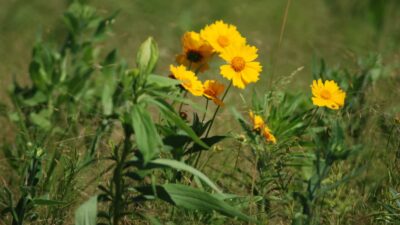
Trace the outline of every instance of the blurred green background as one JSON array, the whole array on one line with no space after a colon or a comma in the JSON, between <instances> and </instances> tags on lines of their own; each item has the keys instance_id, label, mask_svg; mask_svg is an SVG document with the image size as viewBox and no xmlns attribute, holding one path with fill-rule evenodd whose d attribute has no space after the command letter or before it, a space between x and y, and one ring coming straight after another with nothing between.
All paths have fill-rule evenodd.
<instances>
[{"instance_id":1,"label":"blurred green background","mask_svg":"<svg viewBox=\"0 0 400 225\"><path fill-rule=\"evenodd\" d=\"M260 60L264 67L261 81L256 86L263 87L273 79L288 75L303 65L305 69L298 73L292 83L296 87L308 87L311 79L310 68L313 58L324 57L329 64L350 64L356 61L356 57L365 55L371 52L380 52L387 61L398 59L400 39L400 1L396 0L258 0L251 1L233 0L188 0L122 0L116 1L100 0L88 2L97 8L100 14L108 15L116 10L121 10L114 27L114 34L105 47L115 47L121 49L121 54L133 64L136 51L140 42L149 36L154 36L159 45L161 53L161 60L158 67L158 74L167 74L168 66L180 51L180 37L186 31L192 30L199 31L202 27L219 19L236 25L241 33L248 39L249 43L255 45L259 48ZM27 78L27 69L32 47L37 37L43 35L45 39L61 40L64 34L61 24L61 17L69 2L65 0L52 1L40 0L0 0L0 79L2 87L1 97L14 74L19 81ZM288 2L290 2L285 30L281 44L279 42L283 19Z\"/></svg>"}]
</instances>

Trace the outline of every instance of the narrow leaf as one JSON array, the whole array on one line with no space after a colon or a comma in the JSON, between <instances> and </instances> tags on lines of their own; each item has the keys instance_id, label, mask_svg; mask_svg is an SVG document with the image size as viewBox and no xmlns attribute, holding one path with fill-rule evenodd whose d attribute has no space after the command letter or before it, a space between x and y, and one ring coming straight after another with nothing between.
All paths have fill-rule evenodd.
<instances>
[{"instance_id":1,"label":"narrow leaf","mask_svg":"<svg viewBox=\"0 0 400 225\"><path fill-rule=\"evenodd\" d=\"M132 107L131 118L136 138L136 141L140 151L143 155L144 163L146 163L152 159L160 150L162 145L162 142L160 137L149 113L142 105L136 105Z\"/></svg>"},{"instance_id":2,"label":"narrow leaf","mask_svg":"<svg viewBox=\"0 0 400 225\"><path fill-rule=\"evenodd\" d=\"M78 208L75 212L75 225L96 225L97 213L97 196L93 196L87 201Z\"/></svg>"},{"instance_id":3,"label":"narrow leaf","mask_svg":"<svg viewBox=\"0 0 400 225\"><path fill-rule=\"evenodd\" d=\"M165 191L169 195L169 199L165 200L172 200L175 205L188 209L206 211L210 211L214 210L223 214L227 216L234 217L246 221L253 221L250 217L244 214L237 209L220 199L216 197L211 194L192 187L187 186L179 184L166 184L162 186Z\"/></svg>"},{"instance_id":4,"label":"narrow leaf","mask_svg":"<svg viewBox=\"0 0 400 225\"><path fill-rule=\"evenodd\" d=\"M206 175L194 168L182 162L176 161L177 160L163 159L157 159L152 161L151 161L149 165L153 164L158 165L160 165L170 167L179 170L183 170L188 172L198 177L199 178L218 193L222 193L222 192Z\"/></svg>"},{"instance_id":5,"label":"narrow leaf","mask_svg":"<svg viewBox=\"0 0 400 225\"><path fill-rule=\"evenodd\" d=\"M156 105L160 109L164 116L165 116L173 122L174 122L176 126L183 130L192 140L204 148L208 149L210 147L200 139L196 134L191 127L187 125L185 121L178 115L170 105L164 101L160 99L155 100L151 99L148 100L150 101Z\"/></svg>"}]
</instances>

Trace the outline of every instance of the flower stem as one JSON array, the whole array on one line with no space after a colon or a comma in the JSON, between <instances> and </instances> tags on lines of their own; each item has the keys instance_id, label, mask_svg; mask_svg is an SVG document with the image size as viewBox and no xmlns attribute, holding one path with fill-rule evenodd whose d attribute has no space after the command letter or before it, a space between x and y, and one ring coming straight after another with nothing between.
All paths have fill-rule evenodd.
<instances>
[{"instance_id":1,"label":"flower stem","mask_svg":"<svg viewBox=\"0 0 400 225\"><path fill-rule=\"evenodd\" d=\"M203 115L202 122L201 120L202 124L203 124L206 117L207 112L209 103L209 99L206 98L206 102L205 111Z\"/></svg>"},{"instance_id":2,"label":"flower stem","mask_svg":"<svg viewBox=\"0 0 400 225\"><path fill-rule=\"evenodd\" d=\"M207 138L211 129L213 125L217 114L221 106L222 105L218 105L215 111L211 120L211 122L206 133L205 137ZM221 100L223 102L226 96L232 85L232 80L229 84L229 85L224 94Z\"/></svg>"},{"instance_id":3,"label":"flower stem","mask_svg":"<svg viewBox=\"0 0 400 225\"><path fill-rule=\"evenodd\" d=\"M123 209L124 199L123 200L124 190L123 171L127 157L128 157L131 146L130 140L131 132L129 131L125 131L125 138L121 157L122 158L118 159L116 167L114 171L113 183L115 188L115 195L113 199L113 225L119 225L123 214L120 209Z\"/></svg>"},{"instance_id":4,"label":"flower stem","mask_svg":"<svg viewBox=\"0 0 400 225\"><path fill-rule=\"evenodd\" d=\"M180 104L178 112L180 113L183 107L183 104L185 103L181 102L181 104ZM188 93L186 90L183 96L183 98L186 98Z\"/></svg>"},{"instance_id":5,"label":"flower stem","mask_svg":"<svg viewBox=\"0 0 400 225\"><path fill-rule=\"evenodd\" d=\"M213 125L217 114L221 106L219 105L218 105L213 115L209 126L206 133L205 138L207 138ZM225 92L221 100L223 102L232 85L232 81L231 81L228 86L228 87ZM196 169L199 162L200 157L201 157L202 152L201 150L197 156L194 166Z\"/></svg>"}]
</instances>

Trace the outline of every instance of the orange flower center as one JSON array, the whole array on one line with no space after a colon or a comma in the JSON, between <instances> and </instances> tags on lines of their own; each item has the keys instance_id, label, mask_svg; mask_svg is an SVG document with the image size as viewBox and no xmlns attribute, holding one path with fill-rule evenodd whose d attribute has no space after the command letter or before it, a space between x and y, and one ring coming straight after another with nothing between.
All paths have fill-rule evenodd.
<instances>
[{"instance_id":1,"label":"orange flower center","mask_svg":"<svg viewBox=\"0 0 400 225\"><path fill-rule=\"evenodd\" d=\"M226 36L222 35L220 35L217 40L217 41L220 46L224 48L228 46L230 44L229 40Z\"/></svg>"},{"instance_id":2,"label":"orange flower center","mask_svg":"<svg viewBox=\"0 0 400 225\"><path fill-rule=\"evenodd\" d=\"M323 89L320 93L321 97L326 100L331 99L331 95L330 91Z\"/></svg>"},{"instance_id":3,"label":"orange flower center","mask_svg":"<svg viewBox=\"0 0 400 225\"><path fill-rule=\"evenodd\" d=\"M246 62L245 61L242 57L234 57L231 62L231 67L232 67L234 71L238 72L242 71L245 67Z\"/></svg>"}]
</instances>

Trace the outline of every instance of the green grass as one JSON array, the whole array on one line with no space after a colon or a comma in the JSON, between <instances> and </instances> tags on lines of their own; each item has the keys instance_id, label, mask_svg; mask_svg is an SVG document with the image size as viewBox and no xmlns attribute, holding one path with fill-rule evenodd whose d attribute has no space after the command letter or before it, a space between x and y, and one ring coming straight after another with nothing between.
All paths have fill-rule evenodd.
<instances>
[{"instance_id":1,"label":"green grass","mask_svg":"<svg viewBox=\"0 0 400 225\"><path fill-rule=\"evenodd\" d=\"M283 17L287 1L275 0L246 2L237 0L219 1L187 1L181 0L165 1L161 0L139 1L93 1L92 4L98 8L101 13L105 14L120 10L114 30L116 35L112 38L111 45L120 48L123 56L133 61L135 54L135 50L142 41L149 36L153 36L162 47L161 62L157 70L161 73L166 70L171 58L175 56L180 50L180 37L186 30L197 30L207 24L218 19L222 19L236 25L242 33L248 37L250 43L256 44L259 48L259 53L266 72L260 85L265 84L270 76L277 77L287 75L299 67L305 66L305 69L298 74L296 79L303 87L309 83L310 63L313 57L323 57L332 64L344 64L354 61L354 55L364 55L370 52L378 51L389 56L399 48L399 23L400 14L396 8L389 6L395 4L389 2L384 15L382 28L377 29L365 1L338 1L304 0L292 1L289 10L282 45L278 46ZM57 39L63 34L57 33L60 17L66 6L66 1L53 1L33 0L28 2L20 0L3 2L0 11L0 58L2 65L0 74L7 84L13 74L22 80L27 70L25 62L30 58L30 48L39 34L52 34L55 30Z\"/></svg>"}]
</instances>

